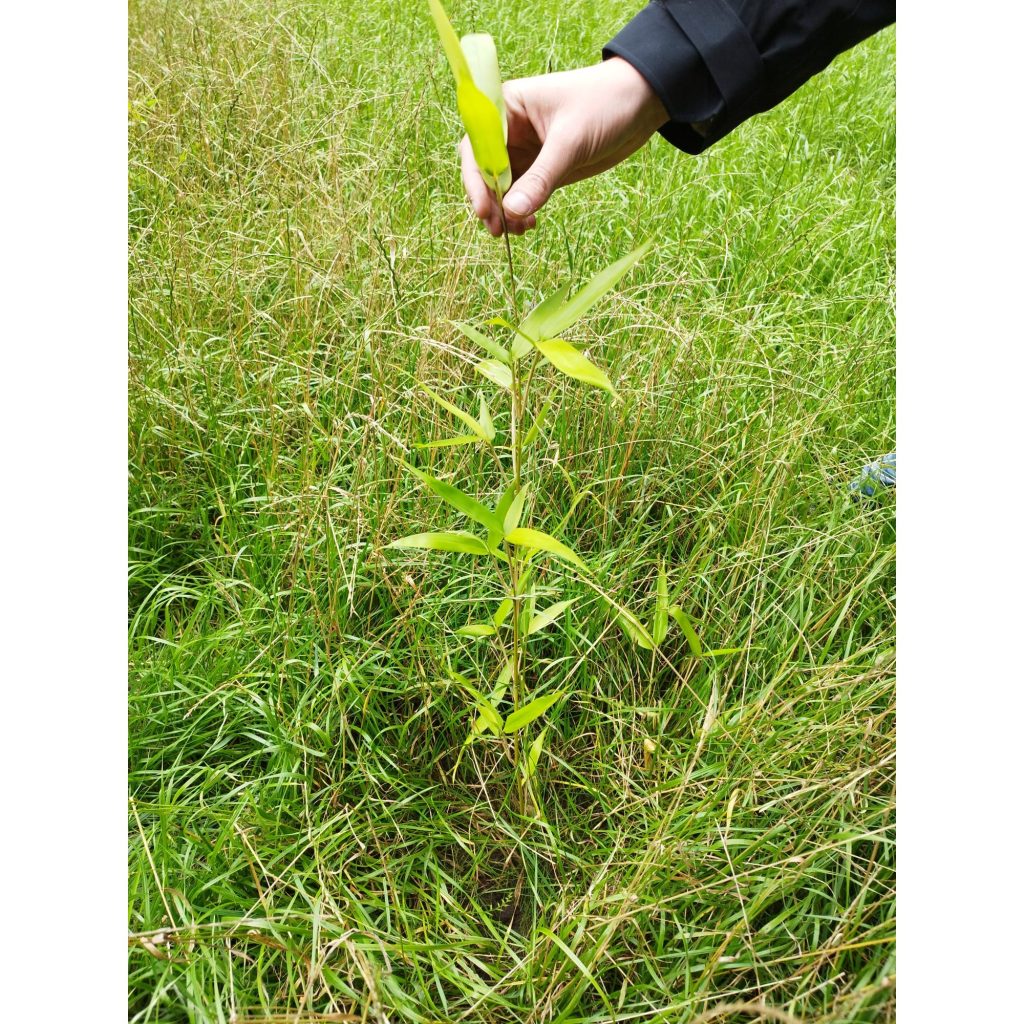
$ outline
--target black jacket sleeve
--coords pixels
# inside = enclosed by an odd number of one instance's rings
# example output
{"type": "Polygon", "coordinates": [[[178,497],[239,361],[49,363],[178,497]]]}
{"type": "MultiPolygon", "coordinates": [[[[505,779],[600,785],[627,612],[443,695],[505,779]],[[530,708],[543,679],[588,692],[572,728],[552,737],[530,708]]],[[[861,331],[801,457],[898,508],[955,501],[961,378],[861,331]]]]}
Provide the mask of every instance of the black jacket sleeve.
{"type": "Polygon", "coordinates": [[[667,109],[671,119],[660,131],[669,142],[688,153],[700,153],[752,115],[775,106],[830,63],[839,54],[895,20],[895,0],[653,0],[604,48],[604,57],[621,56],[642,73],[667,109]]]}

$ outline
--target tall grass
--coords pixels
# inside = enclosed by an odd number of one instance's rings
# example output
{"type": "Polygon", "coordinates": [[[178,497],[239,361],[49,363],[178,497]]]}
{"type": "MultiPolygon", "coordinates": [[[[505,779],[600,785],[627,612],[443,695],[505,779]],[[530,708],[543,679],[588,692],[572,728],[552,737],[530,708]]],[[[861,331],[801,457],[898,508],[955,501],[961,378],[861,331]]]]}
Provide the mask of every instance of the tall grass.
{"type": "MultiPolygon", "coordinates": [[[[612,595],[653,608],[658,559],[665,557],[708,643],[750,648],[743,658],[696,662],[673,632],[660,659],[644,659],[606,616],[572,615],[537,648],[542,673],[571,678],[572,697],[549,712],[549,769],[538,774],[547,826],[526,828],[509,807],[492,764],[469,750],[455,769],[472,710],[448,679],[449,624],[487,593],[472,561],[396,560],[385,544],[446,514],[401,481],[393,447],[442,436],[450,424],[415,381],[470,399],[480,380],[458,357],[450,319],[501,306],[503,249],[472,223],[460,193],[443,60],[417,5],[134,0],[130,7],[130,1019],[136,1021],[885,1021],[894,1019],[894,503],[850,504],[845,479],[894,443],[893,272],[894,98],[891,31],[845,56],[781,108],[746,125],[701,158],[682,157],[659,140],[617,170],[555,196],[539,231],[518,245],[516,268],[524,306],[570,275],[576,284],[651,233],[660,239],[618,300],[602,305],[574,337],[609,369],[623,403],[570,391],[566,414],[537,464],[552,518],[568,514],[579,553],[602,551],[612,595]]],[[[507,78],[589,62],[637,4],[538,1],[485,10],[451,2],[453,19],[494,32],[507,78]]],[[[435,470],[456,478],[479,473],[479,453],[456,448],[436,455],[435,470]]]]}

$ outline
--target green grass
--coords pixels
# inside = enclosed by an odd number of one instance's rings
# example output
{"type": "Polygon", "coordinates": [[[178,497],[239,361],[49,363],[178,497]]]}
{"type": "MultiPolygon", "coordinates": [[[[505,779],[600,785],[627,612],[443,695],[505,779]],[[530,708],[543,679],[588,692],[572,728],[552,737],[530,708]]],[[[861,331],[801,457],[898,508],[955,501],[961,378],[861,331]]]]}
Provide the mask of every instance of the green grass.
{"type": "MultiPolygon", "coordinates": [[[[400,473],[394,445],[439,436],[451,423],[414,385],[478,387],[448,319],[507,311],[502,247],[471,222],[458,185],[452,88],[423,5],[134,1],[130,6],[130,1020],[155,1022],[882,1021],[894,1020],[894,502],[850,504],[844,483],[864,461],[894,447],[894,34],[890,31],[846,55],[779,109],[744,126],[702,158],[688,158],[658,140],[616,171],[556,195],[537,232],[513,244],[525,298],[589,274],[653,233],[659,245],[573,335],[606,366],[624,402],[572,388],[540,463],[546,515],[555,523],[584,490],[568,531],[616,597],[648,616],[661,557],[707,645],[746,648],[745,655],[697,663],[674,632],[660,661],[637,651],[584,594],[540,648],[539,685],[572,689],[550,714],[549,748],[538,774],[546,824],[521,819],[509,803],[507,766],[484,744],[457,760],[471,712],[446,671],[489,672],[487,646],[450,635],[487,587],[473,560],[382,550],[392,538],[453,520],[400,473]]],[[[546,0],[498,7],[452,2],[454,21],[495,33],[507,78],[588,63],[640,3],[546,0]]],[[[487,482],[478,453],[461,448],[434,454],[435,473],[487,482]]]]}

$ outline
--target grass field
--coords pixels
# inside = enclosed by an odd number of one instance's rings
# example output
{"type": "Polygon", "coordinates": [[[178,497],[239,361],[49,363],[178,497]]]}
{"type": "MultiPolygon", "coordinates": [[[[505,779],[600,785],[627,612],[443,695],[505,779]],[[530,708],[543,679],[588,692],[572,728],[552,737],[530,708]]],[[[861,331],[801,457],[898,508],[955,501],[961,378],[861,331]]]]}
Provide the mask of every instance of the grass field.
{"type": "MultiPolygon", "coordinates": [[[[448,677],[451,666],[487,671],[487,645],[451,636],[482,584],[473,560],[383,550],[398,535],[450,525],[451,516],[401,474],[396,445],[444,435],[451,424],[415,385],[479,387],[448,320],[508,312],[502,247],[471,220],[459,187],[451,81],[422,3],[130,2],[130,767],[129,1020],[143,1022],[514,1022],[889,1021],[894,1019],[895,502],[850,503],[844,484],[862,463],[894,447],[894,36],[891,30],[847,54],[780,108],[747,124],[699,159],[681,155],[659,139],[617,170],[556,195],[535,233],[513,241],[521,291],[529,301],[570,279],[577,282],[652,234],[658,246],[572,335],[608,368],[624,402],[571,388],[541,452],[542,524],[570,515],[569,530],[616,598],[648,613],[661,557],[708,646],[744,648],[737,657],[697,661],[673,634],[659,660],[637,651],[586,595],[540,649],[539,687],[570,679],[571,696],[555,708],[538,778],[544,820],[516,814],[501,761],[485,744],[458,759],[472,711],[448,677]]],[[[521,0],[495,6],[450,0],[455,24],[494,32],[507,78],[589,63],[641,1],[521,0]]],[[[433,471],[455,481],[482,477],[473,449],[434,452],[433,471]]]]}

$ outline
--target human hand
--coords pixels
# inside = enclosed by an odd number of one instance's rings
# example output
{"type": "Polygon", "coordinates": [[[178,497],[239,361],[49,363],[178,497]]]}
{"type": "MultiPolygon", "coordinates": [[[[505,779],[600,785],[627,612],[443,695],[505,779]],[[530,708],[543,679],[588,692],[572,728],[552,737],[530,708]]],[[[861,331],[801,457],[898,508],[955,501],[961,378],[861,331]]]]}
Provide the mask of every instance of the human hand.
{"type": "MultiPolygon", "coordinates": [[[[504,95],[508,124],[508,146],[513,182],[503,202],[509,232],[520,235],[537,224],[535,214],[556,188],[593,176],[616,165],[640,148],[669,118],[664,107],[643,76],[626,61],[615,56],[599,65],[505,82],[504,95]]],[[[503,232],[497,199],[484,182],[475,163],[467,136],[460,145],[463,183],[475,213],[495,237],[503,232]]]]}

